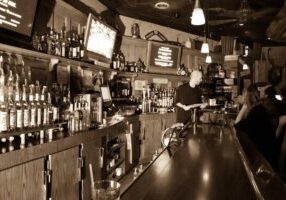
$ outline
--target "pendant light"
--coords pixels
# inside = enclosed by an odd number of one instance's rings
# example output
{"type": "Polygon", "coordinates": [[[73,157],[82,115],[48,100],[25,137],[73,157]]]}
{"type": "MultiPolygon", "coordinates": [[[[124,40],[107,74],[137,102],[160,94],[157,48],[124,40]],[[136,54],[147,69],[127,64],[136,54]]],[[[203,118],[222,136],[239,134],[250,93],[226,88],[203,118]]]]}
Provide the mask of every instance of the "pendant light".
{"type": "Polygon", "coordinates": [[[201,25],[205,24],[205,18],[204,13],[201,7],[200,6],[199,0],[196,0],[195,3],[193,11],[192,10],[191,23],[193,25],[201,25]]]}
{"type": "Polygon", "coordinates": [[[212,59],[210,55],[208,54],[206,57],[206,58],[205,62],[208,63],[212,63],[212,59]]]}
{"type": "Polygon", "coordinates": [[[209,46],[207,42],[207,39],[205,39],[204,43],[202,45],[201,49],[201,53],[209,53],[209,46]]]}
{"type": "Polygon", "coordinates": [[[204,36],[204,41],[201,47],[201,53],[205,53],[208,54],[209,52],[209,46],[207,40],[207,35],[208,31],[207,28],[208,30],[207,24],[206,22],[205,26],[204,33],[205,38],[204,36]]]}
{"type": "Polygon", "coordinates": [[[242,67],[243,70],[248,70],[249,68],[248,64],[244,63],[242,67]]]}

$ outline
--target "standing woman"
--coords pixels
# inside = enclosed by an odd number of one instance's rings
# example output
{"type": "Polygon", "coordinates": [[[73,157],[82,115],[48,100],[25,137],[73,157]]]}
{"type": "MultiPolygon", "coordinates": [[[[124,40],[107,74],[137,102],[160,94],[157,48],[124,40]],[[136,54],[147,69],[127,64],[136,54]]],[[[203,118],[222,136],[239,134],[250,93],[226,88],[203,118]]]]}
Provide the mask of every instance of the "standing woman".
{"type": "Polygon", "coordinates": [[[258,89],[252,85],[247,88],[247,89],[244,95],[244,104],[239,113],[235,121],[235,128],[240,131],[244,132],[249,138],[256,146],[257,150],[261,153],[272,166],[275,170],[277,167],[277,163],[279,155],[279,150],[277,140],[275,136],[275,128],[272,122],[272,116],[260,102],[258,89]]]}

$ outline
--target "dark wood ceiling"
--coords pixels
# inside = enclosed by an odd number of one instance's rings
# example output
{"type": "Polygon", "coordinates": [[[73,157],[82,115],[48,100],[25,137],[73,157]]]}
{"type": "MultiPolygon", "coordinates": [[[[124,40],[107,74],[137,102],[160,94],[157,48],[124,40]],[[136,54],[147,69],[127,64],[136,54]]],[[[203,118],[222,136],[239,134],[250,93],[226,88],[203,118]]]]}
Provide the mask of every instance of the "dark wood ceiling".
{"type": "MultiPolygon", "coordinates": [[[[207,32],[209,37],[215,39],[219,40],[221,35],[237,37],[240,41],[245,43],[254,42],[262,43],[264,45],[286,45],[286,4],[284,7],[284,0],[247,0],[250,10],[242,27],[239,24],[242,15],[241,10],[241,4],[243,0],[200,0],[200,4],[204,10],[207,20],[208,27],[207,32]]],[[[122,15],[155,23],[195,34],[203,36],[204,32],[206,26],[193,26],[190,22],[190,17],[194,4],[194,0],[161,0],[170,4],[170,8],[163,10],[159,10],[153,7],[160,0],[99,0],[112,10],[122,15]]]]}

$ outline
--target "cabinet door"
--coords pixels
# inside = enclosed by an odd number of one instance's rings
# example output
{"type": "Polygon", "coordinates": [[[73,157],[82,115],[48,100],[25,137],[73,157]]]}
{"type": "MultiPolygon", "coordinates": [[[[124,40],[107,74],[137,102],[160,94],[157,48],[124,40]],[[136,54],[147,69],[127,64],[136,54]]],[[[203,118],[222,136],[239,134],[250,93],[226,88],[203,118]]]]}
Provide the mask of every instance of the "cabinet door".
{"type": "Polygon", "coordinates": [[[166,115],[168,116],[162,118],[162,131],[166,129],[167,128],[171,127],[176,121],[176,114],[174,113],[170,114],[166,115]]]}
{"type": "Polygon", "coordinates": [[[130,37],[123,37],[122,39],[121,50],[125,56],[125,60],[130,61],[134,61],[134,62],[138,61],[139,57],[145,64],[147,60],[147,58],[146,60],[147,48],[147,42],[144,40],[138,39],[134,39],[130,37]]]}
{"type": "Polygon", "coordinates": [[[0,199],[3,200],[35,200],[33,199],[40,200],[46,200],[46,190],[44,186],[44,178],[43,174],[44,168],[44,158],[42,158],[4,170],[0,171],[0,185],[1,183],[0,192],[0,199]]]}
{"type": "Polygon", "coordinates": [[[95,180],[103,179],[102,178],[103,174],[102,169],[103,171],[103,163],[101,165],[101,162],[103,162],[103,156],[102,161],[100,157],[104,155],[103,154],[104,149],[100,147],[104,146],[101,143],[101,138],[97,138],[99,139],[92,140],[84,143],[84,149],[83,149],[85,160],[85,170],[84,189],[84,199],[91,199],[91,182],[90,177],[89,164],[92,164],[93,174],[95,180]]]}
{"type": "Polygon", "coordinates": [[[51,195],[53,200],[62,200],[66,199],[71,200],[78,200],[80,195],[79,186],[79,172],[78,163],[79,151],[79,147],[75,147],[58,153],[53,154],[51,157],[52,181],[52,193],[51,195]]]}
{"type": "Polygon", "coordinates": [[[159,117],[158,119],[146,120],[142,120],[141,125],[141,142],[140,151],[141,149],[140,156],[140,160],[148,160],[152,159],[152,155],[154,154],[157,149],[161,147],[161,118],[159,117]]]}

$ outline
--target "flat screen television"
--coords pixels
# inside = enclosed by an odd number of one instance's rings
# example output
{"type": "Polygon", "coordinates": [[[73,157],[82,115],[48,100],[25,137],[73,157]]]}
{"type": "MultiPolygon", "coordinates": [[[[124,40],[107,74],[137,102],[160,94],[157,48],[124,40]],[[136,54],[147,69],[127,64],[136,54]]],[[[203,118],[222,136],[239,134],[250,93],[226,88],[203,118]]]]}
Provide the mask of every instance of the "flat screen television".
{"type": "Polygon", "coordinates": [[[84,43],[85,46],[87,51],[87,55],[88,59],[95,60],[107,63],[110,63],[112,58],[114,47],[116,40],[116,36],[117,32],[116,29],[108,25],[102,21],[91,14],[89,14],[86,27],[84,43]]]}
{"type": "Polygon", "coordinates": [[[157,73],[172,74],[176,74],[178,69],[180,65],[181,53],[181,46],[174,45],[160,42],[156,41],[148,41],[147,54],[147,63],[148,71],[151,72],[157,73]]]}
{"type": "Polygon", "coordinates": [[[104,103],[111,103],[112,100],[109,86],[101,86],[101,91],[102,99],[104,103]]]}
{"type": "Polygon", "coordinates": [[[8,36],[11,32],[13,34],[18,34],[27,38],[30,38],[32,33],[34,22],[36,12],[37,8],[38,0],[12,0],[14,1],[8,0],[4,0],[0,1],[0,23],[1,35],[5,35],[4,34],[8,36]]]}

